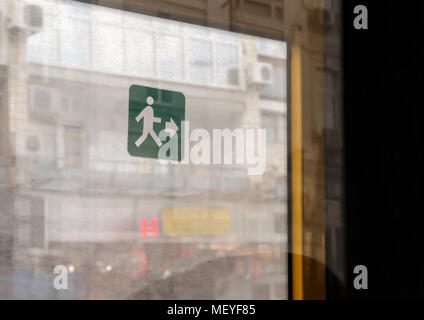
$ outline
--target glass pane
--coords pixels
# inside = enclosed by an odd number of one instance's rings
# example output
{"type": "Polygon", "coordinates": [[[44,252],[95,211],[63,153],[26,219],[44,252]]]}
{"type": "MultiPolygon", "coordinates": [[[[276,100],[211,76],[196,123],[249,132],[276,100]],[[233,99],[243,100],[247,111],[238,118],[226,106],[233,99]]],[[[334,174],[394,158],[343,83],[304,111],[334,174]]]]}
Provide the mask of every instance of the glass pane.
{"type": "MultiPolygon", "coordinates": [[[[16,71],[0,77],[0,104],[8,110],[0,139],[0,154],[15,159],[12,168],[7,161],[0,163],[0,185],[14,192],[0,192],[2,214],[0,228],[0,268],[0,298],[58,299],[285,299],[288,295],[287,246],[287,197],[286,136],[281,133],[286,129],[285,70],[279,71],[280,80],[273,90],[272,101],[263,96],[264,79],[245,71],[264,64],[256,50],[260,37],[228,32],[69,1],[40,1],[45,25],[18,41],[3,37],[9,51],[7,66],[16,71]],[[134,85],[151,88],[156,93],[137,101],[137,107],[152,111],[153,117],[143,112],[143,130],[150,125],[146,118],[159,122],[172,134],[183,135],[184,157],[180,162],[133,156],[128,152],[129,123],[131,119],[130,89],[134,85]],[[174,113],[179,96],[174,93],[184,94],[185,127],[175,127],[159,115],[161,106],[169,107],[164,113],[174,113]],[[68,280],[68,288],[55,287],[56,267],[63,268],[68,280]]],[[[267,64],[272,68],[286,68],[281,59],[267,64]]]]}

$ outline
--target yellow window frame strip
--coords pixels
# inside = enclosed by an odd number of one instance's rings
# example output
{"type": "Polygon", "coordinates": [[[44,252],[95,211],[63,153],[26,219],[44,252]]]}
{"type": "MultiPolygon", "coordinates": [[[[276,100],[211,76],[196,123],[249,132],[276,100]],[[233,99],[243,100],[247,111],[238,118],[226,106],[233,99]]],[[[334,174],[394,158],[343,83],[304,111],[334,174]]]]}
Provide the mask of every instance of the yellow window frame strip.
{"type": "Polygon", "coordinates": [[[302,91],[301,48],[299,44],[293,43],[291,53],[291,96],[291,126],[292,146],[291,150],[292,156],[292,243],[292,294],[293,300],[303,300],[304,296],[303,287],[303,207],[302,184],[302,177],[303,171],[302,160],[302,91]]]}

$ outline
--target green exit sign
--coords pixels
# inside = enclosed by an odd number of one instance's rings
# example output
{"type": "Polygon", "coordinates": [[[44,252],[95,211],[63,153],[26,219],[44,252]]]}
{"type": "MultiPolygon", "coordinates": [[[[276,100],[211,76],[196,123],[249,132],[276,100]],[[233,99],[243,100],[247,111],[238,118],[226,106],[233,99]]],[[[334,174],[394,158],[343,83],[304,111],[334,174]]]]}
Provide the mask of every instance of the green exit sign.
{"type": "Polygon", "coordinates": [[[132,85],[129,90],[128,144],[127,148],[130,155],[137,157],[176,160],[181,161],[183,152],[182,133],[182,123],[185,119],[185,96],[180,92],[172,91],[137,85],[132,85]],[[178,143],[178,157],[175,153],[169,152],[165,153],[166,157],[160,155],[160,150],[171,142],[178,143]]]}

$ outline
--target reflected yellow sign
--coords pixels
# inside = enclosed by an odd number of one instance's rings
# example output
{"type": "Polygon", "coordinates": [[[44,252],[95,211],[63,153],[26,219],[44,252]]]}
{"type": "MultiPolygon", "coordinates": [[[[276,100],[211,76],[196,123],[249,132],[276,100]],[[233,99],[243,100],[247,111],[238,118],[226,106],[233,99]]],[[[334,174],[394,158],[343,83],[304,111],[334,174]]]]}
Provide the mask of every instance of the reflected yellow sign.
{"type": "Polygon", "coordinates": [[[219,236],[227,234],[230,232],[230,211],[223,209],[210,209],[188,208],[164,208],[162,215],[162,233],[166,236],[219,236]]]}

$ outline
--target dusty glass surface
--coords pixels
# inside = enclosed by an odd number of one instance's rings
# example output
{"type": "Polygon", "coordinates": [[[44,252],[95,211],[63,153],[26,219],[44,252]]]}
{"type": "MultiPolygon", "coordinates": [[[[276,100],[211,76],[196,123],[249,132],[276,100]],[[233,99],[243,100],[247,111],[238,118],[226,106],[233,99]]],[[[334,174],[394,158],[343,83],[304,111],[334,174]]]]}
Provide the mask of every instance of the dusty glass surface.
{"type": "MultiPolygon", "coordinates": [[[[42,25],[27,26],[17,23],[16,29],[1,24],[0,71],[1,134],[0,191],[1,228],[0,233],[0,298],[99,299],[286,299],[288,294],[287,271],[287,60],[286,44],[282,41],[270,40],[69,1],[41,1],[30,1],[42,11],[42,25]],[[133,84],[183,92],[186,100],[186,118],[190,123],[190,130],[201,128],[212,134],[213,129],[267,129],[265,171],[259,175],[249,175],[246,164],[176,164],[161,160],[137,158],[127,154],[128,89],[133,84]],[[67,289],[56,289],[54,267],[64,265],[68,275],[67,289]]],[[[0,0],[1,16],[19,15],[23,9],[20,1],[0,0]]]]}

